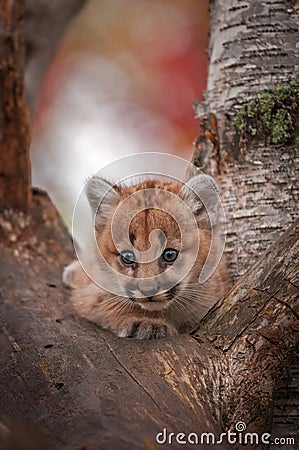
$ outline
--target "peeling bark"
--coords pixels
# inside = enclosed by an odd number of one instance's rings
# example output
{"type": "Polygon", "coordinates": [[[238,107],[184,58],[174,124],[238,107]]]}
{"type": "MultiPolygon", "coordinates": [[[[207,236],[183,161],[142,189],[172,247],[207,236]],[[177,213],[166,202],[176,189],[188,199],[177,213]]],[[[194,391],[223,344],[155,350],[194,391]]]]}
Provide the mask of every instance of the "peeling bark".
{"type": "Polygon", "coordinates": [[[204,105],[196,107],[197,115],[201,116],[205,112],[214,113],[217,119],[219,138],[219,153],[215,155],[211,146],[201,158],[210,162],[205,168],[208,173],[217,177],[221,188],[223,204],[226,212],[227,226],[227,249],[232,277],[235,281],[250,267],[279,234],[291,224],[298,215],[299,193],[298,185],[299,173],[299,151],[294,145],[286,146],[281,145],[271,146],[262,141],[255,142],[247,149],[240,142],[236,142],[236,131],[232,124],[232,119],[243,104],[265,90],[272,90],[278,85],[287,84],[294,79],[298,65],[298,50],[297,46],[299,21],[289,2],[274,0],[265,1],[231,0],[216,0],[211,2],[210,46],[210,60],[208,82],[204,105]]]}
{"type": "Polygon", "coordinates": [[[298,292],[299,269],[298,265],[299,247],[299,221],[274,243],[248,272],[238,281],[225,300],[219,302],[205,318],[200,327],[200,336],[203,336],[217,348],[223,351],[229,364],[223,407],[223,420],[226,425],[242,420],[256,430],[269,430],[271,426],[273,391],[277,383],[290,364],[298,343],[298,331],[299,311],[298,292]],[[224,334],[223,325],[229,323],[229,328],[224,334]]]}
{"type": "MultiPolygon", "coordinates": [[[[291,225],[298,216],[298,208],[299,150],[293,142],[279,145],[271,145],[268,138],[250,139],[250,146],[240,140],[233,125],[233,119],[247,101],[254,100],[264,91],[274,91],[277,86],[293,84],[298,70],[298,33],[299,19],[297,2],[278,0],[261,1],[255,0],[214,0],[210,2],[211,8],[210,41],[209,49],[210,59],[207,89],[204,103],[194,106],[197,116],[207,118],[214,114],[217,122],[218,136],[217,150],[208,140],[195,155],[203,170],[217,178],[226,215],[227,238],[226,243],[227,260],[234,282],[251,267],[279,235],[291,225]]],[[[279,386],[279,390],[275,395],[277,402],[274,406],[274,429],[281,429],[281,435],[286,434],[291,430],[298,430],[298,409],[299,405],[298,390],[299,373],[298,366],[292,366],[289,373],[279,386]]],[[[298,124],[298,116],[293,122],[298,124]]],[[[244,372],[244,377],[249,375],[244,372]]]]}

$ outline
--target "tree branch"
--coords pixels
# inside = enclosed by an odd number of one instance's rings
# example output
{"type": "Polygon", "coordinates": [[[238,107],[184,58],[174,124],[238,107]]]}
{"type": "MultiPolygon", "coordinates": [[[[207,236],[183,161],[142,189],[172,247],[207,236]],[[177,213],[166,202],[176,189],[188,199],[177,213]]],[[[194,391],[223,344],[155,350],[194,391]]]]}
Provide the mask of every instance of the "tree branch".
{"type": "MultiPolygon", "coordinates": [[[[296,297],[298,293],[298,267],[296,258],[298,223],[283,235],[236,285],[224,300],[220,301],[204,320],[194,336],[182,336],[156,341],[143,341],[119,338],[73,315],[69,302],[69,292],[61,284],[61,269],[72,257],[72,247],[68,236],[55,210],[45,195],[36,194],[27,216],[7,211],[0,216],[0,283],[1,287],[0,324],[1,356],[6,368],[0,375],[0,413],[13,417],[17,416],[43,430],[57,443],[67,442],[71,448],[120,448],[156,449],[155,437],[165,426],[168,433],[213,432],[216,437],[242,419],[247,425],[248,431],[269,432],[267,417],[271,405],[272,391],[279,377],[286,369],[285,365],[295,346],[295,332],[298,328],[296,297]]],[[[173,443],[173,448],[181,448],[181,444],[173,443]]],[[[202,448],[212,449],[211,444],[206,444],[202,448]]]]}
{"type": "Polygon", "coordinates": [[[256,263],[236,284],[229,294],[212,309],[202,322],[195,337],[209,341],[213,346],[221,351],[227,362],[226,377],[226,384],[223,394],[223,400],[224,422],[227,426],[242,419],[246,423],[250,423],[253,429],[261,431],[270,428],[272,401],[272,394],[278,380],[287,369],[298,344],[299,316],[299,304],[298,300],[299,282],[298,248],[299,220],[272,245],[256,263]]]}

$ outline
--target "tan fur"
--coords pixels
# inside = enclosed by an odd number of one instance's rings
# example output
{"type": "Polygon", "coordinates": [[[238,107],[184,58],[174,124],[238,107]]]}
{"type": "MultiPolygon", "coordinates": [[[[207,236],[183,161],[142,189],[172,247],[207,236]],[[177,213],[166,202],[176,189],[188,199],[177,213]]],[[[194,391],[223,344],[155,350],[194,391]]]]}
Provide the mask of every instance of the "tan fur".
{"type": "MultiPolygon", "coordinates": [[[[162,338],[184,332],[189,332],[197,326],[200,320],[217,300],[223,295],[228,288],[228,277],[224,260],[220,263],[213,275],[202,286],[198,282],[198,277],[206,259],[210,248],[211,234],[211,227],[201,225],[200,217],[196,217],[200,242],[196,260],[192,268],[183,280],[172,290],[165,292],[158,292],[154,296],[137,298],[132,297],[129,286],[120,286],[124,293],[121,297],[113,295],[96,285],[85,273],[78,262],[74,262],[65,269],[64,279],[67,284],[74,289],[72,295],[72,302],[78,314],[123,337],[135,337],[141,339],[162,338]]],[[[119,197],[119,203],[126,199],[130,194],[147,189],[153,189],[151,201],[156,207],[139,212],[130,223],[129,234],[134,248],[143,252],[149,249],[150,245],[149,237],[152,230],[162,230],[166,237],[165,248],[173,248],[180,250],[181,237],[179,227],[173,218],[166,212],[171,205],[165,204],[165,199],[160,190],[167,191],[179,196],[182,183],[164,183],[160,181],[147,181],[127,188],[119,186],[114,187],[119,197]]],[[[111,236],[111,221],[117,204],[113,204],[109,216],[100,220],[96,228],[96,240],[102,254],[112,267],[117,271],[135,279],[142,279],[139,286],[142,291],[153,287],[153,281],[147,283],[146,279],[168,270],[169,266],[160,258],[150,262],[135,264],[131,267],[123,264],[111,236]]],[[[186,229],[184,258],[188,259],[188,253],[194,244],[188,233],[189,224],[184,224],[186,229]]],[[[96,261],[92,253],[87,253],[83,256],[85,268],[94,268],[96,261]]],[[[117,242],[122,242],[123,230],[121,225],[117,227],[117,242]]],[[[176,211],[181,224],[185,221],[184,212],[176,211]]],[[[142,194],[136,200],[142,210],[142,194]]],[[[124,222],[127,214],[130,218],[130,211],[124,211],[123,216],[124,222]]]]}

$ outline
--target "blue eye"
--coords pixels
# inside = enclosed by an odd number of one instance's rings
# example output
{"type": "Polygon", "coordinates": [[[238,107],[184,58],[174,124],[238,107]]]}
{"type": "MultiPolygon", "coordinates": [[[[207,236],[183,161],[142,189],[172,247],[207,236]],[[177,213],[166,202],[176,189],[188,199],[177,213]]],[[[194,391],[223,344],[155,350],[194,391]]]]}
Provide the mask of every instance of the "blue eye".
{"type": "Polygon", "coordinates": [[[162,256],[163,260],[167,263],[172,263],[176,260],[178,255],[178,251],[172,248],[166,248],[163,253],[162,256]]]}
{"type": "Polygon", "coordinates": [[[120,255],[121,262],[125,265],[131,265],[135,263],[135,256],[133,252],[128,250],[124,250],[120,255]]]}

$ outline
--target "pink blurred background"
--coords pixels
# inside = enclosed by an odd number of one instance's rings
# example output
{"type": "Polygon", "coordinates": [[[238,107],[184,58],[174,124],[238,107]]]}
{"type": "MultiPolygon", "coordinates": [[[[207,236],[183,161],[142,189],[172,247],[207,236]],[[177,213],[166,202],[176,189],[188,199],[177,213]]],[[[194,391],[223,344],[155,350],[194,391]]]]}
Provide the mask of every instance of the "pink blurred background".
{"type": "Polygon", "coordinates": [[[208,9],[208,0],[143,0],[111,1],[89,0],[68,28],[44,78],[37,108],[33,123],[32,159],[34,184],[47,189],[69,226],[73,209],[77,197],[84,185],[84,180],[105,165],[120,157],[138,152],[153,151],[170,153],[190,159],[192,152],[192,145],[199,129],[193,113],[192,104],[195,99],[201,99],[206,84],[208,29],[209,16],[208,9]]]}

